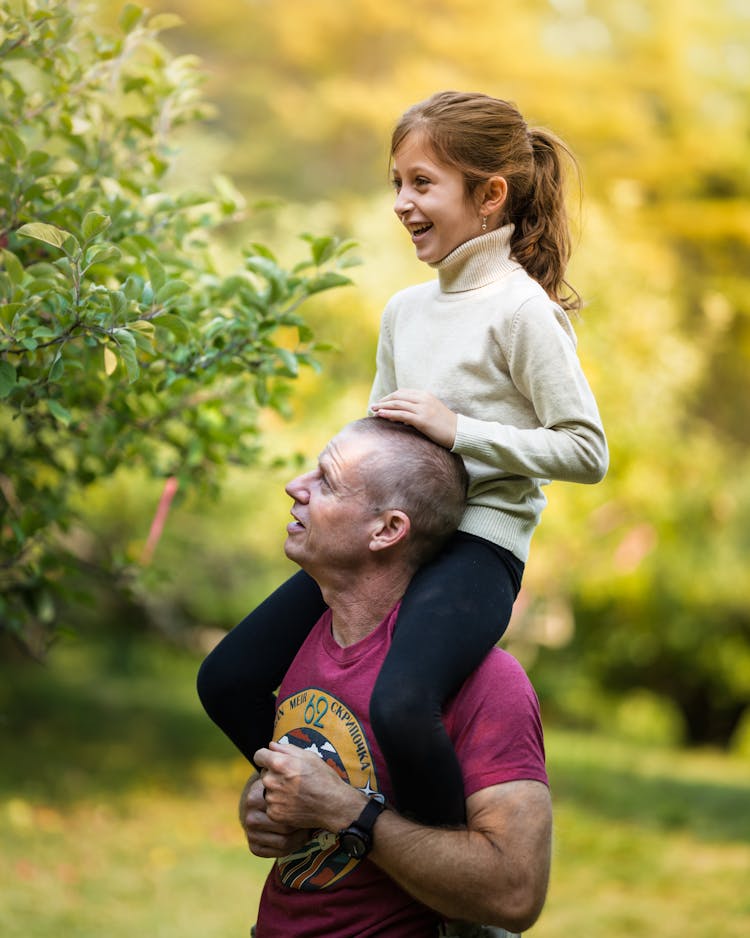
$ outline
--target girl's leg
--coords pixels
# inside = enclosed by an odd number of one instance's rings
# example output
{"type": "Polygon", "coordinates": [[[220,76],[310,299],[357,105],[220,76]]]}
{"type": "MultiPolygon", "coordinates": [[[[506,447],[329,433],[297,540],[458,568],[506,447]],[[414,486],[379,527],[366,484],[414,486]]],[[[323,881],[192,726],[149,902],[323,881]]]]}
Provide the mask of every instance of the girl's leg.
{"type": "Polygon", "coordinates": [[[275,702],[274,693],[298,650],[326,607],[317,584],[304,571],[299,571],[283,584],[228,634],[203,661],[197,677],[198,694],[207,713],[251,762],[257,749],[266,746],[272,737],[275,702]]]}
{"type": "Polygon", "coordinates": [[[393,642],[374,688],[371,703],[371,724],[387,762],[398,808],[422,823],[434,825],[459,825],[465,823],[465,801],[461,769],[441,719],[443,703],[454,694],[505,631],[521,581],[524,564],[508,552],[484,540],[459,532],[442,552],[415,575],[403,599],[395,629],[393,642]]]}

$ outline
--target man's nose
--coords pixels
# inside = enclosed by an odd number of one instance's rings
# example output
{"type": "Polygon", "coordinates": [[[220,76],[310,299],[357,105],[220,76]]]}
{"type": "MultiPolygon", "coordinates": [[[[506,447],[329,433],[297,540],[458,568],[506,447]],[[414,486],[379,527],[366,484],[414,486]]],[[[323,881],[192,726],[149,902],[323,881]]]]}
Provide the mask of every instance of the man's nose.
{"type": "Polygon", "coordinates": [[[309,498],[310,485],[315,474],[315,471],[311,471],[296,477],[285,486],[285,491],[288,496],[297,501],[306,502],[309,498]]]}

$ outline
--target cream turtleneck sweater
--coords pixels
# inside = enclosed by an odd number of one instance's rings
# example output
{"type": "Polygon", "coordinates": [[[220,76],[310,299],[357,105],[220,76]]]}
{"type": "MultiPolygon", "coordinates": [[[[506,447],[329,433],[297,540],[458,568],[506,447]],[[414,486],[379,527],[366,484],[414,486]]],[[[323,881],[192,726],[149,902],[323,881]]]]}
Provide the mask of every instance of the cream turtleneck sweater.
{"type": "Polygon", "coordinates": [[[566,314],[510,255],[510,225],[464,243],[436,265],[439,280],[410,287],[392,296],[383,313],[377,356],[377,370],[370,398],[370,404],[399,388],[418,388],[431,392],[459,416],[453,450],[463,456],[470,478],[468,505],[460,529],[503,546],[526,562],[531,538],[547,500],[541,488],[552,479],[588,483],[600,481],[609,466],[607,445],[597,406],[577,358],[575,334],[566,314]]]}

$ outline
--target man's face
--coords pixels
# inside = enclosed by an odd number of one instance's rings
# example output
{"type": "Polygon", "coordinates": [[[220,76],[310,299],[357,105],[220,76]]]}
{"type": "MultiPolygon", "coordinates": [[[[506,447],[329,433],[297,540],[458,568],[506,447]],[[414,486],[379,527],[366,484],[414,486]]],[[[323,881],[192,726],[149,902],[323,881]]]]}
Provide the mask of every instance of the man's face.
{"type": "Polygon", "coordinates": [[[369,505],[366,490],[366,480],[362,470],[372,446],[366,435],[344,430],[335,437],[320,455],[317,468],[292,480],[284,489],[294,502],[291,513],[294,520],[288,524],[286,541],[284,547],[286,555],[314,577],[317,571],[355,569],[368,555],[370,538],[376,519],[369,505]]]}

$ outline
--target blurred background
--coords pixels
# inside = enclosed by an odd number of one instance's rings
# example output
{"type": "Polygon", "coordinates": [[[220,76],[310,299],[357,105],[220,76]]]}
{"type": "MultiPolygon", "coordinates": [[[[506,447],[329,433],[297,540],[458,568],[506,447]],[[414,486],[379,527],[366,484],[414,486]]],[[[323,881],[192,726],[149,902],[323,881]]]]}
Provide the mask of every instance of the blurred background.
{"type": "MultiPolygon", "coordinates": [[[[554,483],[505,645],[528,669],[543,705],[557,822],[553,875],[547,908],[530,934],[538,938],[579,935],[741,938],[750,932],[750,452],[750,8],[740,0],[505,0],[416,0],[410,4],[365,0],[158,0],[149,10],[181,17],[160,39],[172,57],[196,56],[211,113],[179,129],[163,186],[175,192],[218,176],[229,178],[243,207],[211,236],[219,265],[255,241],[293,265],[305,232],[354,240],[361,264],[347,271],[353,283],[305,302],[304,318],[322,345],[320,372],[306,368],[292,384],[285,418],[271,408],[258,411],[258,451],[247,465],[226,464],[215,486],[179,490],[158,541],[145,548],[164,480],[128,466],[90,480],[78,504],[75,588],[46,616],[36,609],[24,636],[6,634],[0,645],[0,932],[5,936],[202,936],[247,934],[267,865],[248,856],[234,815],[247,767],[202,713],[193,689],[201,655],[291,571],[282,551],[289,505],[282,486],[346,422],[365,413],[381,309],[394,290],[429,277],[392,212],[388,173],[389,130],[405,107],[439,89],[477,90],[514,101],[531,123],[548,126],[564,139],[579,159],[583,185],[570,187],[576,246],[569,278],[587,303],[576,325],[581,360],[599,403],[611,448],[610,474],[595,488],[554,483]]],[[[117,29],[123,4],[105,1],[72,9],[103,33],[117,29]]]]}

